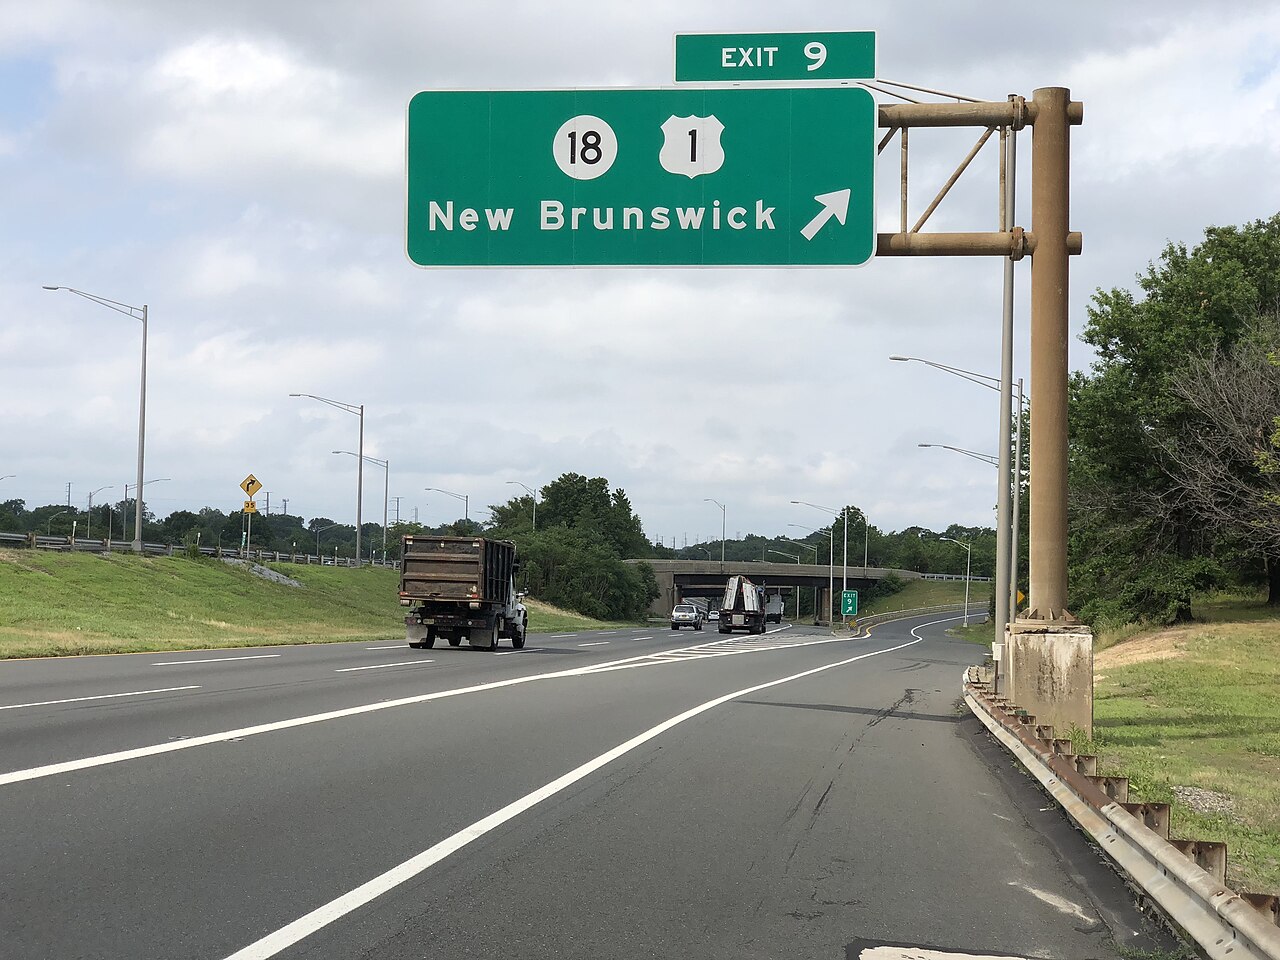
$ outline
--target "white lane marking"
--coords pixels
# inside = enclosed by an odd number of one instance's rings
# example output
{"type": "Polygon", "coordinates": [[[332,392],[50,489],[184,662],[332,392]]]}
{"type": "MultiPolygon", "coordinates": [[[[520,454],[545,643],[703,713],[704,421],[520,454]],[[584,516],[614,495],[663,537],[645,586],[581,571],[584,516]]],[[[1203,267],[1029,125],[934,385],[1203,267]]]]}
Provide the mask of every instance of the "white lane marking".
{"type": "Polygon", "coordinates": [[[588,647],[592,646],[609,644],[612,641],[597,641],[593,642],[581,643],[578,645],[581,647],[588,647]]]}
{"type": "Polygon", "coordinates": [[[435,662],[434,660],[416,660],[414,661],[406,661],[347,668],[335,669],[335,672],[351,672],[409,665],[412,666],[428,664],[435,662]]]}
{"type": "Polygon", "coordinates": [[[575,634],[569,633],[565,633],[567,634],[552,635],[552,638],[567,638],[575,636],[575,634]]]}
{"type": "MultiPolygon", "coordinates": [[[[0,774],[0,786],[69,773],[75,771],[249,737],[254,735],[282,730],[389,709],[474,693],[498,689],[541,680],[582,675],[593,672],[592,667],[586,666],[518,677],[363,705],[209,734],[176,741],[168,741],[147,746],[0,774]]],[[[612,663],[625,664],[644,657],[618,659],[612,663]]]]}
{"type": "Polygon", "coordinates": [[[157,666],[198,664],[261,659],[272,658],[277,658],[281,656],[280,654],[272,654],[268,655],[256,655],[236,657],[214,658],[192,660],[155,662],[151,664],[157,666]]]}
{"type": "Polygon", "coordinates": [[[641,636],[639,637],[634,637],[633,640],[635,641],[648,640],[653,639],[653,636],[641,636]]]}
{"type": "Polygon", "coordinates": [[[924,948],[893,946],[886,946],[862,949],[859,955],[860,960],[1022,960],[1022,958],[997,955],[953,953],[924,948]]]}
{"type": "Polygon", "coordinates": [[[118,693],[29,703],[4,705],[0,706],[0,710],[4,710],[101,700],[124,697],[137,696],[187,690],[199,689],[200,685],[188,685],[177,687],[118,693]]]}
{"type": "MultiPolygon", "coordinates": [[[[497,681],[368,704],[200,736],[178,741],[170,741],[132,749],[0,774],[0,786],[64,774],[80,770],[162,754],[353,716],[549,679],[586,675],[638,666],[649,666],[668,661],[655,661],[648,655],[638,655],[599,665],[591,665],[497,681]]],[[[916,629],[961,619],[957,616],[923,624],[916,629]]],[[[748,650],[726,651],[725,655],[752,652],[748,650]]],[[[836,642],[830,638],[813,643],[836,642]]]]}
{"type": "Polygon", "coordinates": [[[397,643],[386,644],[367,647],[364,649],[369,650],[394,649],[406,646],[405,640],[397,643]]]}
{"type": "Polygon", "coordinates": [[[266,960],[394,888],[412,879],[480,837],[663,733],[688,720],[734,699],[921,642],[918,638],[896,646],[866,653],[753,686],[707,701],[658,724],[505,806],[354,889],[228,956],[225,960],[266,960]]]}

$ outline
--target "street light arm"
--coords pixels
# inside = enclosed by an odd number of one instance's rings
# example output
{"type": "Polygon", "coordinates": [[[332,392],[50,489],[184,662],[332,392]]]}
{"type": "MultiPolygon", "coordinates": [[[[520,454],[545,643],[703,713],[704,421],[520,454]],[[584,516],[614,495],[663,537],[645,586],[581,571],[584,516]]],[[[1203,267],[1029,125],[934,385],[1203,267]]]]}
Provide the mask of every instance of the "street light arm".
{"type": "Polygon", "coordinates": [[[357,405],[353,405],[306,393],[290,393],[289,397],[303,397],[313,399],[345,411],[354,415],[362,416],[362,407],[357,405]]]}
{"type": "Polygon", "coordinates": [[[42,285],[43,289],[52,291],[63,290],[92,301],[137,320],[143,320],[145,309],[108,299],[74,288],[52,285],[42,285]]]}
{"type": "MultiPolygon", "coordinates": [[[[368,462],[372,462],[384,468],[389,467],[389,460],[383,460],[364,454],[363,459],[368,462]]],[[[342,450],[333,450],[332,454],[344,454],[354,456],[360,456],[354,452],[342,450]]]]}
{"type": "Polygon", "coordinates": [[[928,447],[947,449],[981,461],[993,466],[998,467],[998,458],[992,455],[988,455],[945,444],[918,443],[917,447],[930,448],[928,447]]]}
{"type": "MultiPolygon", "coordinates": [[[[887,359],[892,361],[917,362],[952,374],[986,388],[997,392],[1001,391],[1000,378],[979,373],[916,357],[892,355],[887,359]]],[[[1025,398],[1021,398],[1023,405],[1028,403],[1025,398]]]]}

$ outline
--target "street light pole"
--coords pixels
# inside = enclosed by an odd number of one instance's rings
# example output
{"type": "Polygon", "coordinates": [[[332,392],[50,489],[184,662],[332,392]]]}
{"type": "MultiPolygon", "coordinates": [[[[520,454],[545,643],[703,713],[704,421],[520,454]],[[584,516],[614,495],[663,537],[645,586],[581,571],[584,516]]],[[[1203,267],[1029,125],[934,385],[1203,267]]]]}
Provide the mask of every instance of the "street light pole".
{"type": "Polygon", "coordinates": [[[469,521],[469,494],[460,494],[438,488],[430,488],[423,488],[428,491],[440,492],[460,500],[464,501],[464,520],[469,521]]]}
{"type": "Polygon", "coordinates": [[[63,510],[64,511],[59,511],[49,517],[47,525],[47,536],[51,536],[51,530],[52,520],[67,513],[69,511],[63,510]]]}
{"type": "Polygon", "coordinates": [[[317,528],[316,533],[316,545],[317,557],[322,563],[322,559],[320,555],[320,534],[324,531],[330,529],[338,524],[334,523],[323,527],[317,528]]]}
{"type": "Polygon", "coordinates": [[[965,586],[965,599],[964,620],[963,624],[966,628],[969,622],[968,617],[971,559],[972,541],[966,543],[952,538],[944,537],[938,538],[945,541],[952,542],[965,547],[967,552],[966,563],[965,586]]]}
{"type": "Polygon", "coordinates": [[[510,480],[505,483],[510,484],[519,485],[530,494],[532,501],[532,530],[536,533],[536,514],[537,492],[536,490],[519,481],[510,480]]]}
{"type": "MultiPolygon", "coordinates": [[[[838,512],[834,508],[826,507],[808,502],[792,500],[791,503],[795,505],[804,505],[833,515],[829,584],[829,601],[834,601],[834,519],[838,512]]],[[[841,512],[844,517],[844,536],[845,544],[844,549],[843,590],[847,590],[847,505],[841,512]]],[[[833,614],[828,610],[829,621],[833,627],[833,614]]],[[[844,620],[844,616],[842,611],[842,623],[844,620]]]]}
{"type": "MultiPolygon", "coordinates": [[[[362,456],[363,460],[375,463],[384,469],[384,519],[382,527],[382,541],[383,561],[386,562],[388,514],[389,494],[389,460],[384,460],[368,456],[362,456]]],[[[350,451],[336,450],[332,453],[356,456],[358,455],[350,451]]]]}
{"type": "MultiPolygon", "coordinates": [[[[829,531],[817,531],[795,523],[788,523],[787,525],[807,530],[811,533],[821,532],[830,538],[829,586],[828,619],[830,626],[831,616],[831,602],[834,589],[834,567],[833,563],[834,551],[834,521],[829,531]]],[[[815,618],[818,613],[818,604],[815,595],[815,618]]],[[[815,566],[817,562],[817,550],[815,547],[815,566]]],[[[815,594],[819,589],[815,586],[815,594]]],[[[802,502],[792,501],[796,503],[802,502]]]]}
{"type": "MultiPolygon", "coordinates": [[[[125,534],[124,532],[127,522],[127,508],[128,490],[131,488],[136,488],[136,484],[125,483],[123,487],[122,518],[122,538],[125,534]]],[[[155,479],[143,481],[143,486],[156,482],[161,482],[168,481],[172,478],[153,478],[155,479]]],[[[140,513],[142,510],[140,491],[136,499],[135,510],[140,513]]]]}
{"type": "Polygon", "coordinates": [[[364,422],[364,404],[353,405],[306,393],[290,393],[289,397],[305,397],[324,403],[359,417],[359,436],[358,451],[356,532],[355,557],[357,567],[361,565],[362,507],[363,463],[365,458],[363,452],[364,422]]]}
{"type": "MultiPolygon", "coordinates": [[[[996,615],[997,627],[1002,631],[1016,618],[1016,570],[1020,532],[1018,516],[1020,508],[1020,454],[1022,434],[1022,412],[1025,401],[1022,391],[1022,379],[1017,380],[1017,413],[1014,464],[1010,463],[1008,454],[1009,418],[1012,400],[1012,261],[1006,262],[1004,320],[1002,339],[1002,374],[999,378],[915,357],[892,355],[889,360],[922,363],[1000,393],[1001,399],[999,450],[996,465],[999,471],[997,522],[996,615]],[[1009,519],[1009,493],[1011,487],[1013,500],[1013,520],[1009,519]]],[[[1002,196],[1002,208],[1007,211],[1008,222],[1012,223],[1013,190],[1011,173],[1016,155],[1011,137],[1007,148],[1010,177],[1006,182],[1007,196],[1002,196]]]]}
{"type": "MultiPolygon", "coordinates": [[[[138,444],[137,455],[137,482],[140,496],[144,472],[147,341],[148,333],[148,306],[144,303],[140,308],[107,299],[70,287],[52,285],[42,285],[45,290],[64,290],[141,321],[142,329],[138,444]]],[[[141,554],[142,550],[142,516],[140,508],[136,513],[134,539],[132,545],[133,552],[141,554]]]]}
{"type": "MultiPolygon", "coordinates": [[[[86,540],[91,540],[91,533],[92,511],[93,498],[97,493],[112,488],[108,485],[92,491],[88,495],[87,519],[86,528],[86,540]]],[[[110,538],[110,532],[108,529],[108,542],[110,538]]]]}
{"type": "Polygon", "coordinates": [[[725,505],[712,498],[704,498],[704,502],[711,502],[720,508],[722,512],[722,535],[721,544],[722,550],[721,563],[722,569],[725,561],[726,515],[727,517],[725,505]]]}

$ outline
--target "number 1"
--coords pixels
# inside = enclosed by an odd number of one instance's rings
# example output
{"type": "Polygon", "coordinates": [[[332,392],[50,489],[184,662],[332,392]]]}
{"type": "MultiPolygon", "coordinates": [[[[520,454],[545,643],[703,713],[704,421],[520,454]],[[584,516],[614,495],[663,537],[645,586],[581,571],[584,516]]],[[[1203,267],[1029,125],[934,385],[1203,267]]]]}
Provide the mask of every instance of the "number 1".
{"type": "Polygon", "coordinates": [[[692,163],[697,161],[696,151],[697,129],[689,129],[688,133],[690,141],[690,162],[692,163]]]}

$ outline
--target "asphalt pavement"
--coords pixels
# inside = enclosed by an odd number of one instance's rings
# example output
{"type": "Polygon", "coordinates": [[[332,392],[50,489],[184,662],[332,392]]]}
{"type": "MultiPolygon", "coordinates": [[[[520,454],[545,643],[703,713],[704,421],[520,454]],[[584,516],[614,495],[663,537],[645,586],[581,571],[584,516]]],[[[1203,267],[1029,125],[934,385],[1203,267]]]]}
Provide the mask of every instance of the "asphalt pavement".
{"type": "Polygon", "coordinates": [[[7,958],[372,958],[847,958],[883,947],[1016,957],[1113,958],[1169,945],[1133,905],[1124,886],[1049,800],[987,736],[959,701],[960,673],[980,649],[944,633],[956,620],[933,615],[878,625],[868,636],[833,638],[824,630],[783,623],[762,637],[642,628],[529,637],[525,650],[411,649],[399,641],[0,662],[0,956],[7,958]]]}

